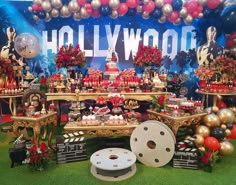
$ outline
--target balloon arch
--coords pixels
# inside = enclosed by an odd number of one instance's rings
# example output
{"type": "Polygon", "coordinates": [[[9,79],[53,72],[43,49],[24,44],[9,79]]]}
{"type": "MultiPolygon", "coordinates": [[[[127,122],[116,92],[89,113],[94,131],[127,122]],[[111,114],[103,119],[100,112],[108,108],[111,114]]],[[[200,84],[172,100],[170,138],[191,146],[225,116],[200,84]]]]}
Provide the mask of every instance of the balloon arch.
{"type": "Polygon", "coordinates": [[[169,21],[174,24],[177,25],[184,21],[185,24],[191,24],[193,20],[197,18],[201,18],[207,13],[214,11],[221,11],[228,1],[222,0],[50,0],[52,1],[44,0],[33,0],[32,6],[29,6],[28,9],[33,15],[34,21],[42,20],[49,21],[53,18],[61,17],[63,18],[72,17],[77,21],[91,17],[91,16],[97,18],[102,16],[105,17],[110,17],[114,19],[120,16],[132,16],[141,15],[145,19],[152,18],[156,20],[160,23],[165,23],[163,22],[169,21]]]}

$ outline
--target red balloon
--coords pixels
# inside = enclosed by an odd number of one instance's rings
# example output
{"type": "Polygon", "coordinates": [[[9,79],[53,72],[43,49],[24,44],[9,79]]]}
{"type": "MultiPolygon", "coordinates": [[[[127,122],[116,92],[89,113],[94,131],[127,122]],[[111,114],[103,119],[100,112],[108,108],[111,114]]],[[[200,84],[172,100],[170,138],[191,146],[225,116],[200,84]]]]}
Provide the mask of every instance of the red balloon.
{"type": "Polygon", "coordinates": [[[101,4],[104,5],[108,4],[109,2],[109,0],[100,0],[101,4]]]}
{"type": "Polygon", "coordinates": [[[215,151],[220,149],[220,144],[218,140],[214,137],[206,137],[204,141],[204,145],[210,149],[211,151],[215,151]]]}
{"type": "Polygon", "coordinates": [[[174,12],[170,12],[172,13],[167,17],[170,22],[174,23],[179,17],[179,13],[176,11],[172,11],[174,12]]]}
{"type": "Polygon", "coordinates": [[[200,13],[203,11],[203,6],[199,4],[198,3],[197,11],[200,13]]]}
{"type": "Polygon", "coordinates": [[[188,1],[190,2],[186,2],[185,5],[186,8],[188,13],[190,14],[197,9],[198,5],[198,2],[196,1],[188,1]]]}
{"type": "Polygon", "coordinates": [[[88,2],[85,0],[77,0],[77,3],[82,6],[83,6],[88,2]]]}
{"type": "Polygon", "coordinates": [[[227,108],[227,106],[223,100],[218,99],[216,102],[216,106],[220,109],[227,108]]]}
{"type": "Polygon", "coordinates": [[[228,36],[227,35],[226,42],[226,47],[228,48],[232,48],[236,46],[236,40],[235,42],[236,38],[236,33],[234,33],[232,34],[228,36]]]}
{"type": "Polygon", "coordinates": [[[127,0],[126,3],[129,8],[136,8],[138,6],[138,2],[135,0],[127,0]]]}
{"type": "Polygon", "coordinates": [[[198,17],[199,14],[198,11],[193,11],[191,15],[195,18],[198,17]]]}
{"type": "Polygon", "coordinates": [[[164,4],[172,4],[173,0],[164,0],[164,4]]]}
{"type": "Polygon", "coordinates": [[[207,0],[206,4],[209,9],[215,9],[219,6],[220,2],[220,0],[207,0]]]}
{"type": "Polygon", "coordinates": [[[38,4],[33,4],[32,6],[32,10],[35,11],[42,11],[43,10],[41,6],[38,4]]]}
{"type": "Polygon", "coordinates": [[[93,10],[92,12],[92,16],[96,18],[100,17],[100,14],[98,10],[93,10]]]}
{"type": "Polygon", "coordinates": [[[226,138],[232,139],[236,139],[236,125],[233,125],[233,128],[231,130],[231,135],[230,135],[226,138]]]}
{"type": "Polygon", "coordinates": [[[121,15],[121,16],[126,14],[128,10],[128,7],[126,3],[120,3],[120,4],[117,10],[118,14],[121,15]]]}
{"type": "Polygon", "coordinates": [[[155,8],[155,3],[152,1],[150,1],[143,6],[143,10],[147,12],[148,13],[152,12],[155,8]]]}

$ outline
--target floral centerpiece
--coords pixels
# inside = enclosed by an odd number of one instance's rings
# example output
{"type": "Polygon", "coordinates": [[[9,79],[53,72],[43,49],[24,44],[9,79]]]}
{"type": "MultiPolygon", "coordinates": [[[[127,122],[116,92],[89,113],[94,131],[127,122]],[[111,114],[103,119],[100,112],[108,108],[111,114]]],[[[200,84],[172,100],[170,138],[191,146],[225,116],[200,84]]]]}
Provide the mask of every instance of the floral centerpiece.
{"type": "Polygon", "coordinates": [[[194,72],[197,77],[201,80],[208,80],[215,74],[214,70],[209,68],[210,67],[199,67],[199,68],[194,71],[196,72],[194,72]]]}
{"type": "Polygon", "coordinates": [[[78,44],[74,47],[73,46],[71,43],[69,46],[61,46],[55,58],[56,66],[59,68],[65,67],[66,68],[73,66],[81,66],[85,65],[86,60],[85,56],[85,52],[83,52],[78,44]]]}
{"type": "Polygon", "coordinates": [[[160,111],[164,110],[166,102],[166,99],[164,95],[162,95],[158,97],[154,96],[151,96],[152,98],[151,102],[153,106],[153,108],[158,112],[162,112],[160,111]]]}
{"type": "Polygon", "coordinates": [[[229,79],[233,80],[236,76],[236,67],[235,69],[236,61],[234,59],[227,56],[221,56],[217,58],[212,62],[211,66],[213,70],[214,70],[216,74],[218,74],[222,76],[223,74],[227,74],[229,78],[229,79]]]}
{"type": "Polygon", "coordinates": [[[206,151],[201,151],[200,153],[201,155],[200,160],[201,158],[200,163],[200,165],[199,165],[204,171],[208,172],[212,172],[213,168],[216,163],[220,161],[220,156],[217,154],[220,152],[216,151],[212,151],[207,148],[206,151]]]}
{"type": "Polygon", "coordinates": [[[32,140],[32,144],[30,148],[28,148],[27,153],[27,158],[25,162],[26,163],[28,163],[30,168],[33,170],[37,170],[41,171],[42,170],[46,167],[47,167],[48,163],[52,160],[51,151],[47,149],[49,148],[47,146],[43,141],[42,143],[38,145],[33,141],[32,140]]]}
{"type": "Polygon", "coordinates": [[[149,46],[139,45],[139,47],[138,52],[137,52],[135,57],[133,63],[139,67],[148,66],[159,66],[161,63],[162,59],[162,55],[161,51],[157,47],[153,47],[149,46]]]}

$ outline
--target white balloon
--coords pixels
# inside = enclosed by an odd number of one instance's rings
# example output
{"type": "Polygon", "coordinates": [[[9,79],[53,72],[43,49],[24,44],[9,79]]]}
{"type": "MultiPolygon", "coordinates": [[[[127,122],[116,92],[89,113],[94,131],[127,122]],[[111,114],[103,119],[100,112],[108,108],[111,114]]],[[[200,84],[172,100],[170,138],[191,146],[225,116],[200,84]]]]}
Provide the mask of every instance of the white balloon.
{"type": "Polygon", "coordinates": [[[23,33],[19,35],[15,38],[14,47],[15,49],[19,55],[25,58],[33,58],[37,56],[40,52],[40,42],[38,38],[34,34],[28,33],[23,33]]]}
{"type": "Polygon", "coordinates": [[[111,18],[116,19],[118,16],[118,12],[115,10],[113,10],[110,16],[111,18]]]}
{"type": "Polygon", "coordinates": [[[164,4],[164,0],[155,0],[155,3],[157,7],[162,7],[164,4]]]}
{"type": "Polygon", "coordinates": [[[148,12],[144,11],[142,15],[142,18],[145,19],[149,19],[149,17],[150,17],[148,12]]]}
{"type": "Polygon", "coordinates": [[[51,3],[48,1],[43,1],[41,6],[43,7],[41,8],[47,12],[49,12],[52,8],[51,3]]]}
{"type": "Polygon", "coordinates": [[[80,10],[80,13],[81,17],[85,19],[89,17],[90,16],[87,12],[86,8],[84,7],[83,6],[80,10]]]}
{"type": "Polygon", "coordinates": [[[33,15],[33,19],[36,21],[39,21],[40,19],[37,15],[33,15]]]}

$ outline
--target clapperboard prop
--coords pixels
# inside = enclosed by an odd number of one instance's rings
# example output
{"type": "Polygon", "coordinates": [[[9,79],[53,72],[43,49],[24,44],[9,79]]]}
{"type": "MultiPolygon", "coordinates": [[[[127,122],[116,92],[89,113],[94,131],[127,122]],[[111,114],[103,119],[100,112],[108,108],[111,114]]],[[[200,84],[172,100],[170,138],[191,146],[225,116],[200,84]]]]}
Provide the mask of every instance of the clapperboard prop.
{"type": "Polygon", "coordinates": [[[86,141],[84,137],[83,136],[84,133],[81,131],[77,132],[71,133],[68,134],[64,134],[63,136],[57,136],[56,140],[57,146],[57,163],[59,164],[71,162],[79,161],[87,159],[86,148],[86,141]]]}
{"type": "Polygon", "coordinates": [[[191,138],[177,143],[176,146],[175,152],[173,158],[173,167],[180,168],[197,169],[198,169],[199,159],[200,154],[199,153],[194,143],[194,138],[191,138]]]}

